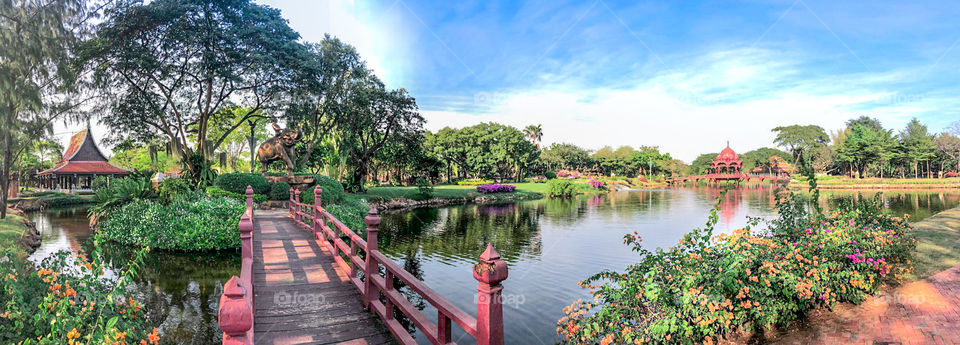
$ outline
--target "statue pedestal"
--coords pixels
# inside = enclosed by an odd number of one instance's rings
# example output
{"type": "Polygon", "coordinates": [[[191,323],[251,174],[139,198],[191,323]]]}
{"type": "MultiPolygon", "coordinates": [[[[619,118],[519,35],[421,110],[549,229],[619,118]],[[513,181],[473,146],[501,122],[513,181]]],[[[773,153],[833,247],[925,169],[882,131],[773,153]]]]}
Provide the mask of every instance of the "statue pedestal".
{"type": "Polygon", "coordinates": [[[292,187],[302,191],[306,191],[315,181],[313,176],[298,175],[294,176],[264,176],[271,184],[271,185],[279,182],[283,182],[287,183],[292,187]]]}

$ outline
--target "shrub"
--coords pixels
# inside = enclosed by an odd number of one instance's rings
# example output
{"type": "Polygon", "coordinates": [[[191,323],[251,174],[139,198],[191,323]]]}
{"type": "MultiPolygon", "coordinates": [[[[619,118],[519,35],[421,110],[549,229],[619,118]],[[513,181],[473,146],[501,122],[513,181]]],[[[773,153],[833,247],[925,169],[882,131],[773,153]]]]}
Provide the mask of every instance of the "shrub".
{"type": "Polygon", "coordinates": [[[458,185],[467,186],[475,186],[485,184],[489,184],[493,183],[493,181],[481,179],[466,179],[457,182],[458,185]]]}
{"type": "MultiPolygon", "coordinates": [[[[214,186],[206,187],[206,193],[208,197],[214,198],[221,197],[225,197],[240,201],[245,203],[245,194],[234,193],[226,191],[214,186]]],[[[268,201],[268,196],[261,194],[253,194],[253,201],[258,204],[268,201]]]]}
{"type": "Polygon", "coordinates": [[[131,201],[144,199],[152,197],[153,191],[150,180],[139,178],[128,177],[111,179],[108,184],[101,184],[99,188],[94,190],[94,202],[97,204],[91,208],[90,212],[96,215],[100,215],[119,207],[131,201]]]}
{"type": "Polygon", "coordinates": [[[178,178],[167,178],[157,186],[160,201],[166,204],[169,204],[177,199],[185,197],[192,192],[185,182],[178,178]]]}
{"type": "Polygon", "coordinates": [[[955,171],[952,171],[950,172],[945,173],[946,178],[947,177],[956,177],[960,176],[960,173],[959,173],[955,171]]]}
{"type": "Polygon", "coordinates": [[[428,198],[432,197],[433,191],[433,187],[431,183],[422,177],[418,177],[416,180],[416,184],[418,189],[418,194],[424,198],[428,198]]]}
{"type": "Polygon", "coordinates": [[[151,200],[135,200],[124,205],[111,213],[98,225],[97,232],[105,239],[123,244],[181,251],[200,251],[239,248],[239,232],[237,226],[245,205],[240,201],[230,198],[208,198],[203,197],[192,200],[179,199],[167,206],[151,200]]]}
{"type": "Polygon", "coordinates": [[[82,253],[72,258],[64,250],[36,265],[30,261],[9,253],[4,255],[0,269],[0,305],[3,312],[0,316],[0,344],[95,344],[124,343],[121,339],[133,344],[147,343],[157,344],[159,337],[156,329],[147,325],[144,317],[145,311],[136,294],[129,294],[134,275],[142,261],[143,251],[138,252],[129,265],[122,270],[115,270],[105,276],[106,268],[100,261],[99,252],[88,256],[94,260],[90,261],[82,253]]]}
{"type": "Polygon", "coordinates": [[[548,171],[544,173],[544,175],[546,178],[547,179],[553,179],[557,178],[557,174],[555,172],[551,171],[548,171]]]}
{"type": "Polygon", "coordinates": [[[214,180],[214,185],[226,191],[241,194],[245,193],[247,186],[251,186],[253,189],[255,194],[266,194],[270,193],[271,189],[269,181],[261,175],[248,173],[230,173],[221,175],[214,180]]]}
{"type": "MultiPolygon", "coordinates": [[[[319,185],[322,190],[322,206],[339,203],[343,200],[345,193],[343,185],[337,180],[325,175],[314,174],[315,181],[315,185],[319,185]]],[[[312,187],[309,193],[310,203],[313,203],[313,198],[312,187]]],[[[304,194],[301,194],[301,199],[303,199],[304,194]]]]}
{"type": "Polygon", "coordinates": [[[752,232],[750,227],[713,237],[714,227],[718,220],[720,197],[705,227],[686,234],[675,247],[650,251],[641,246],[641,240],[635,233],[626,235],[624,242],[640,255],[640,261],[622,273],[605,271],[588,278],[579,284],[592,291],[597,303],[576,302],[563,310],[568,315],[558,321],[558,331],[568,343],[629,343],[634,341],[656,343],[709,343],[746,331],[759,332],[788,324],[816,308],[830,308],[841,302],[861,303],[868,295],[878,292],[883,283],[899,282],[903,275],[911,270],[910,255],[916,243],[905,220],[882,214],[878,201],[842,204],[832,215],[816,213],[814,205],[795,195],[778,206],[778,218],[771,222],[765,232],[752,232]]]}
{"type": "Polygon", "coordinates": [[[592,188],[597,189],[603,189],[605,185],[606,184],[602,181],[596,180],[592,178],[589,180],[589,184],[590,184],[592,188]]]}
{"type": "Polygon", "coordinates": [[[573,179],[580,178],[581,176],[580,172],[572,171],[561,170],[556,173],[556,177],[559,178],[573,179]]]}
{"type": "Polygon", "coordinates": [[[271,188],[269,196],[270,200],[289,200],[290,196],[290,190],[291,186],[285,182],[278,182],[273,184],[271,188]]]}
{"type": "Polygon", "coordinates": [[[549,181],[548,186],[548,193],[550,197],[570,197],[578,194],[577,187],[575,183],[569,180],[563,179],[555,179],[549,181]]]}
{"type": "Polygon", "coordinates": [[[509,193],[514,191],[516,187],[515,185],[503,184],[485,184],[476,187],[477,192],[484,194],[495,193],[509,193]]]}

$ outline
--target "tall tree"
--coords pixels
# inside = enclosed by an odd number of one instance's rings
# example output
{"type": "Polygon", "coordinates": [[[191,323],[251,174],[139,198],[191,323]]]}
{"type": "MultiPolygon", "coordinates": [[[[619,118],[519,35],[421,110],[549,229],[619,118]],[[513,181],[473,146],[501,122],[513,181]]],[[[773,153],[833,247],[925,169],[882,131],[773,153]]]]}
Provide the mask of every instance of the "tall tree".
{"type": "Polygon", "coordinates": [[[774,128],[772,131],[777,133],[774,143],[789,150],[795,159],[794,166],[798,163],[802,155],[810,154],[816,152],[819,148],[824,146],[828,143],[830,139],[824,129],[819,126],[813,125],[793,125],[789,126],[782,126],[774,128]]]}
{"type": "Polygon", "coordinates": [[[71,66],[72,49],[83,25],[86,13],[85,2],[80,0],[9,0],[0,2],[0,81],[0,164],[0,219],[6,217],[6,204],[10,182],[11,169],[22,153],[31,147],[30,141],[42,136],[43,132],[49,132],[51,121],[70,107],[58,109],[57,94],[74,80],[76,69],[71,66]]]}
{"type": "Polygon", "coordinates": [[[914,117],[900,133],[901,144],[903,145],[907,160],[912,165],[915,177],[919,177],[919,166],[920,162],[925,162],[929,163],[929,160],[935,157],[935,145],[933,136],[929,134],[927,126],[921,123],[914,117]]]}
{"type": "Polygon", "coordinates": [[[935,142],[936,144],[938,153],[944,157],[941,160],[941,171],[943,171],[945,167],[943,165],[952,160],[955,163],[954,170],[960,172],[960,137],[958,137],[948,133],[942,133],[937,138],[935,142]]]}
{"type": "Polygon", "coordinates": [[[143,142],[163,136],[183,151],[182,157],[190,157],[195,151],[208,156],[222,145],[231,133],[260,111],[274,107],[300,82],[308,79],[314,65],[308,50],[298,42],[299,36],[280,15],[279,10],[256,4],[249,0],[157,0],[144,4],[137,2],[123,2],[108,12],[105,20],[99,25],[96,36],[84,43],[84,58],[95,65],[97,85],[107,91],[110,109],[100,120],[116,130],[113,138],[130,138],[143,142]],[[218,124],[224,128],[217,136],[211,137],[211,126],[222,109],[236,105],[244,106],[249,111],[228,123],[218,124]]]}
{"type": "Polygon", "coordinates": [[[542,140],[543,133],[541,124],[536,125],[530,125],[524,128],[523,132],[527,139],[529,139],[531,143],[535,145],[538,150],[540,148],[540,144],[542,140]]]}

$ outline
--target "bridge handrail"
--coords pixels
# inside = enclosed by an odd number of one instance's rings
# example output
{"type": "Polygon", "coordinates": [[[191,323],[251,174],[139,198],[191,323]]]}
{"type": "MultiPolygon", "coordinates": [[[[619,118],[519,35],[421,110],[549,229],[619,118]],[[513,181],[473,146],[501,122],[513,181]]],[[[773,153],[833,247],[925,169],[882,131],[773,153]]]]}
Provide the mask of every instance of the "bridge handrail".
{"type": "Polygon", "coordinates": [[[432,344],[454,344],[452,337],[452,323],[456,323],[468,334],[476,339],[478,345],[500,345],[504,344],[501,296],[502,287],[499,283],[507,278],[507,265],[489,243],[486,250],[480,257],[481,261],[473,268],[473,277],[478,280],[477,317],[472,316],[452,303],[379,251],[377,247],[377,237],[380,220],[376,210],[372,207],[365,218],[367,240],[362,238],[324,209],[321,204],[322,189],[318,185],[314,190],[314,206],[300,202],[300,192],[291,187],[288,213],[298,225],[312,231],[322,246],[330,251],[335,261],[348,275],[351,282],[362,294],[364,306],[377,314],[401,344],[416,344],[415,340],[395,317],[394,312],[395,308],[408,317],[432,344]],[[431,321],[394,287],[394,279],[398,279],[438,310],[437,323],[431,321]],[[363,272],[363,280],[358,276],[358,272],[363,272]],[[380,300],[380,293],[384,294],[384,300],[380,300]],[[309,225],[302,219],[310,219],[309,225]],[[380,267],[384,268],[382,277],[380,267]],[[365,254],[361,258],[360,251],[365,254]]]}
{"type": "Polygon", "coordinates": [[[241,240],[241,272],[239,277],[233,275],[224,286],[223,294],[221,295],[218,313],[218,323],[223,333],[222,341],[224,345],[252,345],[254,337],[254,294],[252,274],[253,256],[253,233],[254,225],[253,192],[252,186],[248,186],[246,190],[246,207],[240,218],[238,226],[241,240]]]}

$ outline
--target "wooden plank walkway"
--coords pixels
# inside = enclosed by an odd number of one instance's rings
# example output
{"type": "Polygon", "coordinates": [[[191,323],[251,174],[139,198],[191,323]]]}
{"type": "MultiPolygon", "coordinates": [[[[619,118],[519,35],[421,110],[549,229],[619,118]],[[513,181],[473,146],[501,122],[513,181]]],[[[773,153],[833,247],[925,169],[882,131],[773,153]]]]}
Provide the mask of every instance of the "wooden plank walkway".
{"type": "Polygon", "coordinates": [[[321,247],[309,231],[298,227],[287,215],[287,210],[256,211],[253,248],[253,281],[255,297],[254,344],[346,344],[355,345],[394,344],[395,340],[377,316],[362,306],[362,298],[355,287],[351,285],[346,274],[337,266],[328,250],[321,247]]]}

